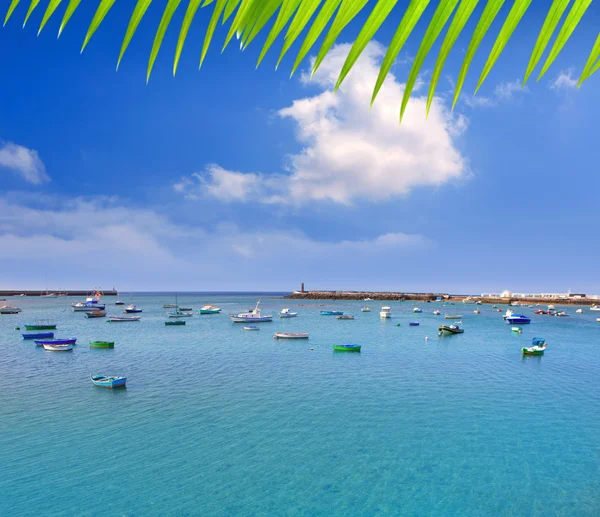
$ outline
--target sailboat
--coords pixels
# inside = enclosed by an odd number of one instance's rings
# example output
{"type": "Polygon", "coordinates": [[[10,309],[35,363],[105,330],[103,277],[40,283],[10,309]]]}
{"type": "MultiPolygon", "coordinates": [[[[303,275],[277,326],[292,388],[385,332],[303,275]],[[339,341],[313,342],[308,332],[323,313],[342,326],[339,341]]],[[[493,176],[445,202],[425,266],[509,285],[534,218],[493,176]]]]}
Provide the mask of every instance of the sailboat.
{"type": "Polygon", "coordinates": [[[124,305],[125,303],[119,299],[119,294],[117,290],[117,302],[116,300],[115,305],[124,305]]]}
{"type": "Polygon", "coordinates": [[[175,294],[176,300],[177,301],[173,304],[174,303],[163,304],[163,308],[173,308],[177,309],[178,308],[177,297],[177,293],[175,294]]]}

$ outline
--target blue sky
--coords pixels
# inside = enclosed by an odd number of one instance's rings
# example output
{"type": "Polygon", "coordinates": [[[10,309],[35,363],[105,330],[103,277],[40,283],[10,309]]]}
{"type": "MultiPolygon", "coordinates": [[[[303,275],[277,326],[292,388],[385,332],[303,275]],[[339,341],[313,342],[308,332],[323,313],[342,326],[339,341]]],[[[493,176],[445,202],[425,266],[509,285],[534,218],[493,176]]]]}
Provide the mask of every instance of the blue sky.
{"type": "Polygon", "coordinates": [[[425,25],[420,24],[399,57],[372,111],[367,108],[377,69],[405,3],[383,27],[337,95],[331,95],[332,84],[364,15],[350,25],[312,82],[306,75],[307,66],[289,80],[296,44],[278,71],[273,70],[279,47],[255,70],[262,38],[241,53],[234,43],[221,55],[219,49],[226,32],[220,29],[201,72],[197,66],[209,10],[200,10],[187,41],[176,79],[171,74],[173,51],[184,9],[176,13],[147,86],[145,80],[147,59],[163,4],[152,4],[117,73],[114,66],[133,3],[118,2],[81,56],[78,51],[95,6],[81,6],[57,41],[60,14],[36,37],[43,10],[35,12],[24,30],[20,27],[27,6],[20,6],[0,35],[3,52],[0,96],[0,286],[15,288],[116,288],[124,290],[293,290],[303,280],[309,288],[471,292],[538,290],[600,292],[597,233],[600,151],[594,140],[600,108],[597,74],[578,89],[573,86],[597,35],[600,8],[594,4],[545,78],[522,89],[519,84],[549,2],[536,0],[476,98],[471,94],[502,20],[497,20],[476,56],[459,104],[453,114],[448,110],[452,87],[478,16],[472,20],[450,56],[438,88],[438,98],[428,120],[424,118],[424,99],[439,43],[422,69],[422,85],[415,91],[402,126],[397,125],[401,93],[425,25]]]}

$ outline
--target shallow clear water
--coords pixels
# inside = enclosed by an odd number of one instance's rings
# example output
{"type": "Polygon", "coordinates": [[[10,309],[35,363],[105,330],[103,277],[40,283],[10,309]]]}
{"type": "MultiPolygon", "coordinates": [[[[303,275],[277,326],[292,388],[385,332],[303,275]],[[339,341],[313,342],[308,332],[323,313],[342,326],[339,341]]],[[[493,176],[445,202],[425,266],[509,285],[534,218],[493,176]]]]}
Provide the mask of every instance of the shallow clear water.
{"type": "MultiPolygon", "coordinates": [[[[249,332],[229,321],[226,315],[253,307],[256,297],[241,295],[179,295],[179,304],[196,308],[206,303],[221,305],[224,314],[188,317],[186,327],[165,327],[164,303],[174,302],[171,296],[135,295],[123,299],[144,309],[141,322],[111,324],[71,311],[72,298],[12,298],[8,303],[22,307],[21,315],[0,317],[0,515],[198,515],[599,515],[600,507],[600,324],[587,308],[581,316],[569,307],[570,318],[535,316],[521,335],[513,334],[494,309],[484,305],[476,316],[472,305],[421,304],[424,314],[412,314],[413,304],[392,302],[393,320],[379,320],[380,303],[368,302],[374,312],[360,313],[365,302],[294,302],[263,295],[263,310],[269,314],[288,306],[299,312],[299,318],[260,324],[261,331],[249,332]],[[58,323],[57,337],[78,337],[78,344],[71,353],[48,352],[23,339],[15,327],[44,317],[58,323]],[[436,328],[446,320],[431,313],[435,309],[464,315],[465,334],[440,338],[436,328]],[[94,387],[88,378],[91,372],[128,376],[127,389],[112,391],[94,387]],[[545,337],[549,345],[545,356],[522,358],[519,349],[535,336],[545,337]],[[278,341],[271,338],[275,330],[310,333],[310,341],[278,341]],[[356,316],[354,322],[319,316],[322,308],[343,310],[356,316]],[[332,352],[334,343],[361,343],[361,354],[332,352]],[[89,349],[89,340],[114,339],[114,350],[89,349]],[[420,321],[420,327],[408,327],[408,321],[420,321]]],[[[105,298],[110,315],[122,312],[112,298],[105,298]]]]}

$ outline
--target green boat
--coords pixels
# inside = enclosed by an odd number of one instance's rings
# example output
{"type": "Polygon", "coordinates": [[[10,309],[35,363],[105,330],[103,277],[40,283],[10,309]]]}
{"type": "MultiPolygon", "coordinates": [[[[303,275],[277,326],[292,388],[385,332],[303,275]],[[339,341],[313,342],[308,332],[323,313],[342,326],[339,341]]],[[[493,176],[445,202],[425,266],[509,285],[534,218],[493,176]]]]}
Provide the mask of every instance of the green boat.
{"type": "Polygon", "coordinates": [[[179,320],[175,321],[166,321],[165,324],[167,326],[177,326],[186,325],[186,321],[184,320],[179,320]]]}
{"type": "Polygon", "coordinates": [[[25,325],[26,330],[53,330],[57,328],[57,324],[34,324],[30,325],[25,325]]]}
{"type": "Polygon", "coordinates": [[[520,327],[512,327],[511,331],[517,333],[522,333],[522,328],[520,327]]]}
{"type": "Polygon", "coordinates": [[[531,347],[522,347],[522,355],[543,355],[547,346],[545,340],[542,338],[533,338],[531,347]]]}
{"type": "Polygon", "coordinates": [[[90,341],[88,345],[92,348],[110,349],[114,348],[114,342],[106,341],[90,341]]]}
{"type": "Polygon", "coordinates": [[[333,348],[334,351],[349,352],[360,352],[361,350],[361,345],[351,344],[346,344],[344,345],[334,345],[333,348]]]}
{"type": "Polygon", "coordinates": [[[203,307],[199,309],[199,314],[217,314],[221,313],[221,308],[213,306],[213,305],[208,304],[203,307]]]}

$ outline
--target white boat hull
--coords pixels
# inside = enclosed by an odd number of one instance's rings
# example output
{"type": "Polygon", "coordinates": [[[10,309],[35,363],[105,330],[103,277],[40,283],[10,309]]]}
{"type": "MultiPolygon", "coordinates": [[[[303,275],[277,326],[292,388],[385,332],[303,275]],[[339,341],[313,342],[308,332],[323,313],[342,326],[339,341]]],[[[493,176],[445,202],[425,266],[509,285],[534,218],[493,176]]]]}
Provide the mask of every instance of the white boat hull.
{"type": "Polygon", "coordinates": [[[231,318],[232,322],[237,323],[250,323],[271,322],[272,320],[272,316],[268,316],[257,318],[251,318],[241,317],[231,316],[231,318]]]}
{"type": "Polygon", "coordinates": [[[45,350],[52,351],[71,351],[73,348],[73,344],[59,345],[44,344],[43,346],[45,350]]]}
{"type": "Polygon", "coordinates": [[[382,319],[386,319],[391,318],[391,313],[389,312],[380,312],[380,318],[382,319]]]}

